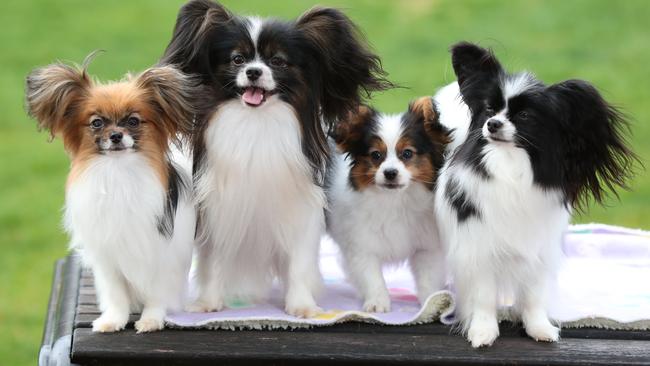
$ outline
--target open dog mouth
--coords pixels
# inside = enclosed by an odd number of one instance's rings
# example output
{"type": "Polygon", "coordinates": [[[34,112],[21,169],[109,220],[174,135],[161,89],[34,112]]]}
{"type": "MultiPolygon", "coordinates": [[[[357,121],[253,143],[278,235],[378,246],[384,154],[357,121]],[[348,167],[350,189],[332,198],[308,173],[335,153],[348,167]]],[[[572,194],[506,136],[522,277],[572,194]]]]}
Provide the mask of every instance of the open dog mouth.
{"type": "Polygon", "coordinates": [[[242,100],[249,106],[253,107],[257,107],[263,104],[269,97],[275,93],[275,91],[269,91],[263,88],[252,86],[246,87],[240,90],[242,100]]]}

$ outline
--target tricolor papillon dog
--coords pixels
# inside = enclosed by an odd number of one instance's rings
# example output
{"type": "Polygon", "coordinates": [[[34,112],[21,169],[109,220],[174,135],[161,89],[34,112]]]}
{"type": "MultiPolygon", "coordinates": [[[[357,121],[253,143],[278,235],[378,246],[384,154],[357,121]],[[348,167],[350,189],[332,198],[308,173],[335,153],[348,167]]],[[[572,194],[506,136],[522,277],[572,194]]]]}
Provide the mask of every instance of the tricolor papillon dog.
{"type": "Polygon", "coordinates": [[[445,259],[434,221],[433,204],[437,173],[443,163],[443,153],[450,134],[438,121],[438,114],[431,97],[423,97],[412,103],[407,112],[396,115],[384,115],[364,105],[339,122],[334,134],[338,152],[333,160],[328,177],[327,191],[329,207],[327,217],[328,232],[340,246],[347,276],[363,296],[363,310],[370,312],[388,312],[391,306],[389,294],[382,273],[382,265],[409,262],[415,282],[421,304],[434,292],[443,288],[446,280],[445,259]]]}
{"type": "Polygon", "coordinates": [[[66,186],[64,224],[71,237],[71,247],[80,253],[83,263],[91,268],[94,276],[101,316],[93,322],[93,332],[111,332],[124,329],[131,311],[143,311],[135,325],[137,332],[147,332],[162,329],[167,310],[181,310],[191,260],[195,223],[195,212],[191,200],[189,163],[182,167],[171,160],[169,143],[190,132],[193,113],[190,92],[197,83],[180,71],[170,66],[151,68],[136,76],[129,76],[122,81],[104,84],[95,81],[86,73],[86,66],[79,68],[59,63],[34,70],[27,78],[27,104],[29,114],[38,120],[40,127],[50,131],[52,137],[61,137],[71,160],[71,167],[66,186]]]}
{"type": "Polygon", "coordinates": [[[197,299],[188,311],[219,311],[229,299],[257,300],[266,296],[275,277],[281,278],[286,292],[285,310],[298,317],[310,317],[320,312],[314,297],[321,281],[318,263],[320,237],[324,230],[325,195],[322,187],[328,151],[325,131],[333,121],[346,115],[368,91],[386,87],[378,57],[371,53],[351,21],[341,11],[316,7],[292,22],[235,15],[219,4],[208,0],[192,0],[180,9],[172,39],[161,62],[180,65],[183,71],[199,75],[211,101],[210,106],[198,111],[193,142],[193,175],[198,215],[197,238],[197,299]]]}
{"type": "Polygon", "coordinates": [[[500,298],[514,299],[514,309],[520,316],[528,335],[538,341],[558,341],[559,329],[550,322],[547,315],[548,290],[554,280],[561,254],[561,243],[573,210],[585,208],[590,196],[599,203],[607,196],[606,190],[625,185],[636,157],[626,145],[624,135],[627,125],[621,114],[606,101],[592,85],[582,80],[569,80],[548,86],[527,72],[507,73],[490,51],[468,43],[459,43],[452,48],[452,62],[458,81],[443,89],[436,98],[440,105],[441,121],[446,127],[460,129],[455,134],[456,142],[441,172],[436,190],[435,209],[443,242],[448,246],[448,260],[457,294],[457,313],[463,330],[473,347],[490,346],[499,335],[497,312],[500,298]]]}

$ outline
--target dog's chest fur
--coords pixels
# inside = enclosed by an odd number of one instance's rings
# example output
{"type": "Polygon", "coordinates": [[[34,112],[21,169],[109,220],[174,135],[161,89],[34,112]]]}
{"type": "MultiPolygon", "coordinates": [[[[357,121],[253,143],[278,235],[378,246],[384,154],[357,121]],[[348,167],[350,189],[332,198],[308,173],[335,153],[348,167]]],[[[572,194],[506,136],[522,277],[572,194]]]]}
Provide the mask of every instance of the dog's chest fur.
{"type": "Polygon", "coordinates": [[[124,153],[119,156],[101,156],[93,159],[82,175],[69,186],[66,195],[64,222],[66,228],[72,235],[72,246],[93,255],[101,256],[105,254],[110,256],[104,258],[126,256],[143,257],[145,253],[156,248],[147,248],[148,243],[161,241],[163,237],[149,238],[152,233],[158,233],[157,227],[159,219],[164,215],[165,191],[157,174],[139,153],[124,153]]]}
{"type": "Polygon", "coordinates": [[[282,225],[290,224],[291,218],[318,207],[324,207],[325,198],[322,189],[314,184],[311,166],[302,151],[300,125],[291,106],[274,97],[258,108],[246,107],[237,100],[226,102],[213,115],[205,132],[204,139],[206,153],[195,184],[198,205],[205,216],[201,220],[207,220],[202,230],[211,230],[209,226],[219,226],[212,233],[213,244],[233,248],[251,245],[251,250],[264,251],[259,243],[266,243],[266,250],[273,251],[291,240],[285,237],[282,225]]]}

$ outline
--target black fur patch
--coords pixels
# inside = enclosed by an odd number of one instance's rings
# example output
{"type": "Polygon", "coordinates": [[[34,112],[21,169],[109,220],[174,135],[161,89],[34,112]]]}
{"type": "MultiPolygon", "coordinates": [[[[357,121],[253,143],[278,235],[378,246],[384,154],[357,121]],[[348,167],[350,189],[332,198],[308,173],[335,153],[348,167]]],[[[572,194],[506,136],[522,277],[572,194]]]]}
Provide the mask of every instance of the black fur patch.
{"type": "Polygon", "coordinates": [[[465,192],[461,189],[459,184],[453,180],[449,180],[445,187],[445,195],[448,201],[457,213],[458,222],[461,223],[473,217],[479,219],[481,218],[480,212],[476,205],[470,201],[465,192]]]}
{"type": "Polygon", "coordinates": [[[248,29],[249,20],[232,13],[218,3],[208,0],[192,0],[183,6],[179,12],[173,36],[161,60],[162,64],[174,64],[186,73],[199,75],[206,90],[197,90],[197,93],[210,94],[211,106],[200,107],[196,119],[194,143],[194,171],[201,170],[205,152],[203,137],[211,115],[217,107],[228,100],[239,98],[241,92],[234,81],[241,65],[231,63],[232,52],[240,53],[246,60],[258,58],[272,69],[274,79],[277,83],[276,92],[279,98],[292,106],[299,120],[302,134],[302,151],[311,163],[315,184],[323,185],[328,151],[325,130],[330,129],[335,120],[342,118],[360,102],[363,95],[375,90],[383,90],[393,85],[385,80],[379,57],[372,52],[351,20],[339,10],[315,7],[295,21],[264,20],[255,48],[248,29]],[[269,61],[281,54],[287,64],[282,67],[274,67],[269,61]]]}
{"type": "Polygon", "coordinates": [[[159,217],[157,227],[160,234],[167,238],[172,236],[174,229],[175,216],[180,196],[184,194],[188,194],[188,178],[183,176],[183,173],[178,170],[170,161],[168,164],[168,185],[167,194],[163,216],[159,217]]]}
{"type": "Polygon", "coordinates": [[[482,159],[483,155],[482,150],[486,144],[486,140],[479,134],[481,132],[479,128],[478,130],[470,130],[470,134],[467,139],[455,152],[451,158],[452,160],[452,164],[456,164],[460,163],[469,166],[477,175],[486,180],[490,178],[490,175],[486,168],[482,159]]]}
{"type": "Polygon", "coordinates": [[[579,80],[569,80],[548,86],[528,74],[512,74],[505,71],[491,51],[468,43],[461,43],[452,47],[452,61],[459,83],[461,95],[473,114],[468,139],[458,150],[452,160],[452,164],[467,164],[485,178],[490,178],[482,163],[482,149],[488,142],[482,135],[482,127],[495,112],[506,110],[508,120],[515,126],[514,145],[526,151],[533,171],[533,182],[542,189],[561,192],[563,204],[578,210],[585,208],[591,198],[602,204],[609,191],[616,195],[615,187],[627,188],[627,181],[638,158],[629,148],[626,138],[628,124],[623,114],[607,102],[590,83],[579,80]],[[515,95],[505,96],[507,83],[520,84],[521,90],[515,95]]]}

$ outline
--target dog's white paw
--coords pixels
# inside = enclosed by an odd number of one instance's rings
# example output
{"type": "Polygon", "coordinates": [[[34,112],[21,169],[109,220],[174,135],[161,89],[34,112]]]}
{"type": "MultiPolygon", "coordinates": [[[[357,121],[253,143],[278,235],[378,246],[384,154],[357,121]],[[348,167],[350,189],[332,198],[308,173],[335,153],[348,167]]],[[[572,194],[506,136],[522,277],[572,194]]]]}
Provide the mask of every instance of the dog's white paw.
{"type": "Polygon", "coordinates": [[[306,304],[304,305],[286,305],[285,310],[287,314],[300,318],[311,318],[316,316],[322,313],[323,311],[322,309],[314,304],[306,304]]]}
{"type": "Polygon", "coordinates": [[[547,322],[536,323],[525,326],[526,332],[529,336],[537,341],[550,342],[557,342],[559,339],[560,328],[553,326],[550,322],[546,321],[547,322]]]}
{"type": "Polygon", "coordinates": [[[363,310],[366,312],[372,312],[383,313],[391,311],[391,306],[390,297],[387,295],[381,295],[379,296],[375,296],[371,298],[366,299],[363,305],[363,310]]]}
{"type": "Polygon", "coordinates": [[[224,306],[223,302],[219,300],[215,301],[196,300],[196,301],[192,303],[185,306],[184,310],[187,312],[197,313],[208,312],[214,312],[222,310],[224,306]]]}
{"type": "Polygon", "coordinates": [[[128,319],[124,319],[103,315],[98,318],[94,320],[92,324],[92,328],[93,332],[106,333],[119,331],[124,329],[127,323],[128,319]]]}
{"type": "Polygon", "coordinates": [[[141,318],[135,322],[135,328],[138,333],[143,333],[157,331],[164,329],[164,322],[162,318],[141,318]]]}
{"type": "Polygon", "coordinates": [[[473,348],[477,348],[482,347],[491,346],[499,335],[499,331],[498,324],[492,324],[483,323],[479,324],[473,324],[471,325],[467,335],[469,343],[470,341],[473,348]]]}

